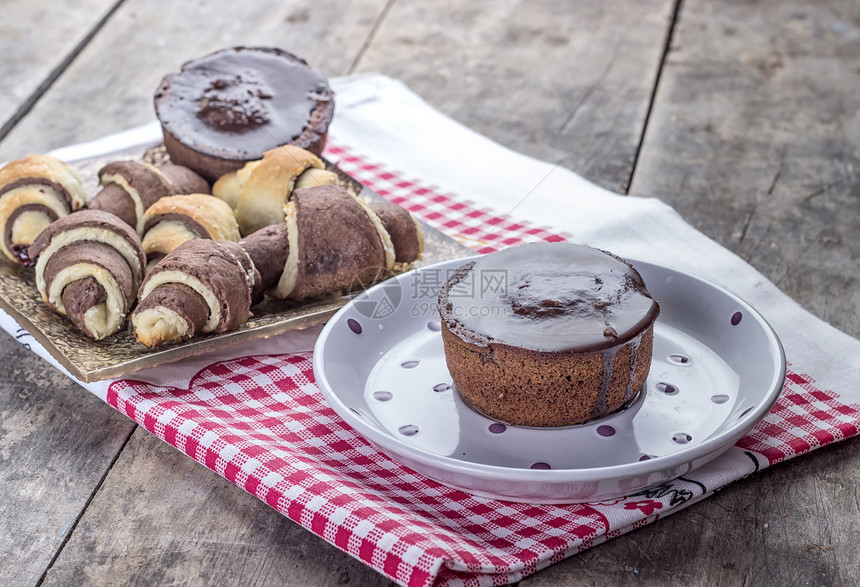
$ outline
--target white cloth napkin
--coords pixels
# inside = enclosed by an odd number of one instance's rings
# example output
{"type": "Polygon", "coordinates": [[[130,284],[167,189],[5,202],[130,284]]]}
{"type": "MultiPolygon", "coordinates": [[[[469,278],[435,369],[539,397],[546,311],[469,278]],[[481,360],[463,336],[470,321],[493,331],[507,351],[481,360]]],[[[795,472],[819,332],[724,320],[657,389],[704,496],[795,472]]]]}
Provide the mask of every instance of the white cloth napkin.
{"type": "MultiPolygon", "coordinates": [[[[330,131],[331,142],[372,162],[377,162],[407,178],[497,217],[508,217],[571,235],[572,239],[623,255],[684,270],[726,287],[758,309],[775,329],[783,343],[795,377],[786,383],[799,398],[810,389],[804,376],[813,378],[817,388],[807,401],[826,403],[836,397],[841,404],[856,404],[860,398],[860,342],[812,316],[742,260],[685,223],[674,210],[657,199],[615,195],[568,170],[515,153],[445,117],[396,80],[378,75],[362,75],[331,80],[338,97],[337,115],[330,131]]],[[[515,580],[562,557],[609,538],[633,528],[707,497],[714,490],[765,465],[858,432],[860,411],[831,410],[826,428],[803,424],[785,451],[764,459],[736,447],[680,481],[677,487],[647,495],[648,500],[593,504],[592,510],[609,521],[602,533],[550,547],[523,566],[521,552],[496,552],[494,548],[450,551],[446,556],[432,550],[416,550],[431,563],[418,562],[393,572],[374,558],[343,548],[404,585],[418,580],[410,573],[423,569],[429,582],[435,578],[450,585],[472,583],[459,573],[478,573],[480,585],[515,580]],[[473,570],[459,554],[501,557],[473,570]],[[694,499],[688,487],[698,486],[694,499]],[[672,499],[686,490],[685,499],[672,499]]],[[[186,389],[204,365],[251,355],[289,354],[312,350],[320,328],[310,328],[133,374],[134,379],[150,384],[186,389]]],[[[154,123],[93,142],[59,149],[52,154],[69,161],[135,146],[153,144],[160,140],[160,127],[154,123]]],[[[57,363],[7,315],[0,312],[0,326],[61,370],[57,363]]],[[[767,425],[773,430],[798,427],[793,406],[778,406],[767,425]]],[[[110,381],[81,384],[104,400],[118,407],[117,393],[108,401],[110,381]]],[[[573,520],[586,508],[557,509],[563,519],[573,520]]],[[[124,402],[152,402],[130,391],[120,399],[124,402]]],[[[783,437],[763,431],[758,452],[767,451],[768,438],[783,437]]],[[[258,482],[251,490],[245,481],[231,479],[264,500],[258,482]]],[[[289,516],[289,502],[272,504],[289,516]]],[[[495,513],[508,515],[517,508],[501,508],[495,513]]],[[[519,512],[510,519],[522,526],[519,512]]],[[[549,533],[547,545],[558,542],[549,533]]],[[[449,540],[464,535],[460,529],[449,540]]]]}

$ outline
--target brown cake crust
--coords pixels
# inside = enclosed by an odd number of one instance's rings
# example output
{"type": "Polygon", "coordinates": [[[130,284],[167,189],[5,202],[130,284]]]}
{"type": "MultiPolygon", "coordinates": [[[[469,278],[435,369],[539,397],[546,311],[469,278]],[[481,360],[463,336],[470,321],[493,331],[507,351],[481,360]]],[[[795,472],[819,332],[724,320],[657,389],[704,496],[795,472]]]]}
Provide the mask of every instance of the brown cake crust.
{"type": "MultiPolygon", "coordinates": [[[[442,337],[448,369],[459,393],[473,407],[488,416],[513,425],[551,427],[579,424],[607,415],[631,401],[643,386],[649,371],[653,346],[653,327],[660,310],[656,302],[639,323],[619,336],[607,327],[605,341],[599,337],[570,349],[558,348],[548,350],[519,345],[510,341],[501,341],[466,327],[456,318],[452,290],[473,277],[474,261],[455,271],[440,292],[439,307],[442,323],[442,337]]],[[[631,267],[634,277],[630,285],[635,294],[650,297],[638,273],[631,267]]],[[[539,329],[542,320],[552,319],[551,313],[532,317],[539,329]]],[[[539,267],[541,255],[534,255],[535,266],[539,267]]],[[[549,305],[537,311],[552,310],[554,306],[549,305]]],[[[610,260],[621,261],[612,255],[610,260]]]]}
{"type": "Polygon", "coordinates": [[[323,150],[334,111],[333,94],[324,76],[299,57],[276,48],[252,47],[237,47],[219,51],[185,63],[179,72],[165,76],[155,95],[156,113],[162,124],[165,146],[172,162],[191,168],[212,183],[222,175],[240,168],[248,161],[260,159],[265,151],[284,144],[293,144],[319,155],[323,150]],[[306,111],[296,105],[306,103],[306,111]]]}

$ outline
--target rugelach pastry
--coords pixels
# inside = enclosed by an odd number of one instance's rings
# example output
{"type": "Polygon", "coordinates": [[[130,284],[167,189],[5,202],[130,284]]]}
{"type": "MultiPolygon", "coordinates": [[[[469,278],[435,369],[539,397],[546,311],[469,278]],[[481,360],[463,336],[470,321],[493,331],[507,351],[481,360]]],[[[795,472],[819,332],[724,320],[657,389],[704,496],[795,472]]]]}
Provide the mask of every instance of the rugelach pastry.
{"type": "Polygon", "coordinates": [[[168,75],[162,81],[155,95],[155,109],[163,130],[165,147],[173,162],[193,169],[212,182],[222,175],[240,168],[248,161],[260,159],[266,151],[284,144],[293,144],[319,155],[323,150],[334,111],[333,94],[324,75],[299,57],[275,48],[236,47],[219,51],[184,64],[179,72],[168,75]]]}
{"type": "Polygon", "coordinates": [[[131,226],[136,228],[140,219],[146,210],[161,198],[178,194],[209,193],[210,187],[207,181],[190,169],[169,162],[158,168],[142,162],[132,161],[118,161],[107,164],[98,173],[102,190],[87,203],[87,208],[101,210],[115,214],[131,226]]]}
{"type": "Polygon", "coordinates": [[[439,301],[445,359],[458,392],[470,405],[487,416],[513,425],[551,427],[579,424],[605,416],[630,402],[644,385],[650,367],[654,325],[660,306],[651,297],[639,273],[626,261],[597,249],[566,243],[535,243],[507,249],[478,258],[455,271],[440,292],[439,301]]]}
{"type": "Polygon", "coordinates": [[[286,263],[277,283],[269,293],[277,299],[301,300],[348,288],[362,271],[378,269],[381,273],[393,269],[395,254],[390,237],[379,218],[363,200],[355,197],[339,186],[330,185],[295,190],[286,207],[286,220],[289,249],[286,263]]]}
{"type": "Polygon", "coordinates": [[[338,185],[296,189],[286,208],[286,221],[259,230],[241,240],[240,244],[250,255],[261,275],[260,287],[274,298],[300,300],[350,288],[358,276],[373,281],[373,271],[378,270],[379,277],[392,269],[396,262],[406,264],[418,260],[423,250],[423,231],[409,212],[393,203],[378,207],[376,203],[367,204],[338,185]],[[377,208],[384,211],[385,220],[375,212],[377,208]]]}
{"type": "Polygon", "coordinates": [[[140,240],[136,232],[113,214],[96,210],[82,210],[56,220],[41,232],[29,249],[29,258],[36,259],[35,268],[36,286],[44,301],[59,314],[65,316],[89,337],[99,340],[113,334],[123,326],[127,313],[131,310],[143,273],[145,260],[140,240]]]}
{"type": "Polygon", "coordinates": [[[383,226],[389,234],[395,251],[395,263],[404,265],[412,263],[420,259],[424,249],[424,237],[422,228],[415,217],[407,210],[401,206],[390,202],[372,201],[369,206],[379,218],[383,226]]]}
{"type": "Polygon", "coordinates": [[[324,169],[324,163],[313,153],[295,146],[285,145],[266,152],[261,160],[249,162],[240,169],[222,176],[213,186],[213,194],[233,207],[242,235],[248,235],[263,227],[283,222],[285,217],[284,206],[295,188],[336,184],[337,175],[324,169]]]}
{"type": "Polygon", "coordinates": [[[138,233],[141,237],[148,265],[152,265],[183,243],[194,238],[231,240],[235,242],[240,238],[238,226],[233,212],[227,204],[218,198],[207,194],[189,194],[163,197],[148,208],[138,222],[138,233]]]}
{"type": "Polygon", "coordinates": [[[242,248],[232,241],[193,239],[183,243],[162,259],[148,274],[140,288],[138,304],[131,317],[134,333],[138,341],[147,346],[154,348],[167,343],[183,341],[200,333],[220,333],[236,328],[250,317],[251,295],[257,275],[251,260],[242,248]]]}
{"type": "Polygon", "coordinates": [[[2,250],[6,258],[23,265],[32,265],[34,261],[28,254],[28,249],[40,232],[52,222],[81,208],[86,200],[86,192],[76,171],[68,164],[48,155],[32,155],[8,163],[0,169],[0,225],[3,231],[2,250]]]}

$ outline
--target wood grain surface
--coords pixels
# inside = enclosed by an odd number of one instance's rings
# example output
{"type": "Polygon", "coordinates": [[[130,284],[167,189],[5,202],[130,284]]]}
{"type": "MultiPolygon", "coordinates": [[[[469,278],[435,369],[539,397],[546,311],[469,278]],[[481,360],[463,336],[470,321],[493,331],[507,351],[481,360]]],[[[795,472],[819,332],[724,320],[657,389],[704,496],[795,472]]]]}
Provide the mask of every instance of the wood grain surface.
{"type": "MultiPolygon", "coordinates": [[[[431,2],[427,0],[188,2],[125,0],[115,4],[90,0],[69,10],[13,1],[14,18],[0,25],[0,80],[16,89],[0,94],[0,124],[7,122],[7,135],[0,134],[0,161],[94,138],[152,120],[152,93],[160,78],[186,60],[231,45],[276,45],[297,53],[331,76],[376,70],[401,79],[444,113],[512,148],[563,165],[616,192],[661,196],[699,229],[744,257],[804,306],[855,336],[860,334],[859,241],[860,216],[860,5],[854,2],[704,0],[596,1],[501,0],[493,3],[431,2]],[[63,22],[37,38],[24,23],[47,16],[63,22]]],[[[24,349],[8,335],[0,334],[0,482],[6,490],[0,513],[0,584],[385,585],[390,582],[145,432],[24,349]]],[[[852,584],[860,571],[855,545],[860,535],[858,440],[851,440],[758,473],[677,514],[579,554],[521,581],[519,585],[617,585],[852,584]]]]}
{"type": "MultiPolygon", "coordinates": [[[[103,22],[113,11],[115,0],[82,0],[64,7],[62,11],[49,9],[45,4],[26,0],[5,0],[0,6],[3,16],[0,22],[0,37],[4,56],[0,60],[0,78],[2,85],[0,96],[0,141],[9,132],[39,99],[100,28],[103,22]]],[[[6,161],[6,157],[0,156],[0,161],[6,161]]]]}

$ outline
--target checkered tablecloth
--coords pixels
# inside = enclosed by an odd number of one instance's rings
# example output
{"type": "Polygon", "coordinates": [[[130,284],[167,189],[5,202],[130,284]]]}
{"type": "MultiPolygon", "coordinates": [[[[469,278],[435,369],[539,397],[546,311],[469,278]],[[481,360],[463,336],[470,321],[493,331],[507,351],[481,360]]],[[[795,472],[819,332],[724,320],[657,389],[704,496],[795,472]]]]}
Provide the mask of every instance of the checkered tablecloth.
{"type": "MultiPolygon", "coordinates": [[[[395,80],[374,76],[337,81],[339,111],[326,156],[375,191],[412,211],[433,226],[483,253],[532,240],[574,240],[688,270],[720,283],[763,310],[783,340],[790,363],[784,389],[774,408],[755,429],[719,458],[681,478],[619,499],[577,505],[531,505],[500,502],[463,493],[421,476],[378,451],[340,419],[325,402],[314,382],[311,353],[318,328],[284,335],[114,381],[85,384],[88,389],[164,441],[239,486],[315,534],[402,585],[501,585],[517,580],[562,559],[693,504],[731,482],[760,469],[858,433],[860,429],[860,373],[853,357],[860,356],[860,344],[801,310],[749,266],[685,224],[673,211],[656,200],[613,196],[569,172],[505,150],[440,115],[395,80]]],[[[53,362],[39,345],[23,334],[19,339],[53,362]]],[[[0,326],[15,334],[18,327],[4,314],[0,326]]],[[[151,126],[134,139],[151,138],[151,126]]]]}

